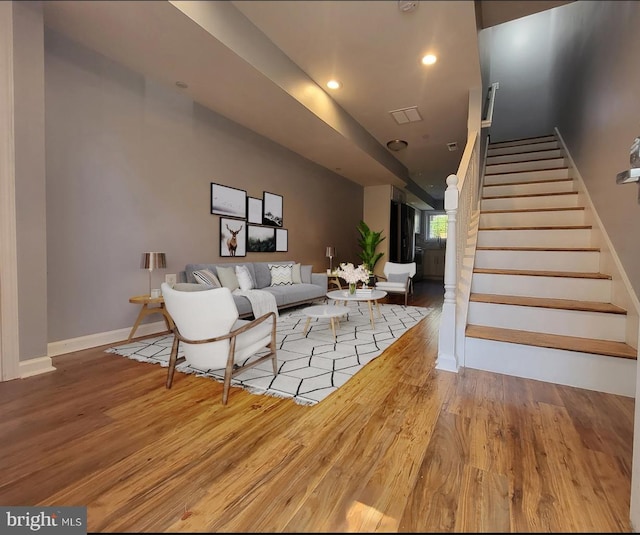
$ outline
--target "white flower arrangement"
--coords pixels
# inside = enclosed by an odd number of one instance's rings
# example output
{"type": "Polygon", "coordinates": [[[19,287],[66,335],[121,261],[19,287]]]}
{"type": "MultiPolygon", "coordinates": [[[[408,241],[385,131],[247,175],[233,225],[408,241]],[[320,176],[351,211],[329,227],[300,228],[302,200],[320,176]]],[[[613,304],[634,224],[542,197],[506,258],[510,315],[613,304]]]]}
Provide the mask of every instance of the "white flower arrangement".
{"type": "Polygon", "coordinates": [[[359,282],[368,283],[370,275],[368,269],[362,264],[356,267],[355,268],[354,264],[349,262],[350,263],[341,263],[338,269],[336,269],[335,274],[339,277],[344,279],[347,283],[352,284],[359,282]]]}

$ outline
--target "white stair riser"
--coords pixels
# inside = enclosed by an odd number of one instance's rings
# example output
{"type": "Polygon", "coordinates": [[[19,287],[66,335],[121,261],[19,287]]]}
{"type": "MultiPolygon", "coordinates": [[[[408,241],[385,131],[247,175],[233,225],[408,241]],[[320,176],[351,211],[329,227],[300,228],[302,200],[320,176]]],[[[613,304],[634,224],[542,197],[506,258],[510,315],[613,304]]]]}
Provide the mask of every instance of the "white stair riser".
{"type": "Polygon", "coordinates": [[[498,155],[487,156],[486,164],[489,165],[536,160],[540,160],[552,158],[559,158],[563,157],[562,150],[558,148],[553,150],[541,150],[523,153],[518,153],[498,155]]]}
{"type": "Polygon", "coordinates": [[[475,293],[563,299],[609,302],[611,298],[611,280],[601,279],[519,275],[474,273],[472,279],[471,292],[475,293]]]}
{"type": "Polygon", "coordinates": [[[537,196],[531,197],[516,197],[489,199],[481,199],[481,210],[500,210],[523,209],[573,207],[578,206],[578,194],[567,194],[565,195],[537,196]]]}
{"type": "Polygon", "coordinates": [[[636,360],[617,358],[578,352],[530,346],[465,337],[465,365],[470,368],[537,380],[630,397],[635,397],[636,387],[636,360]]]}
{"type": "Polygon", "coordinates": [[[521,195],[547,193],[567,192],[576,190],[575,183],[567,179],[566,181],[525,183],[519,184],[497,185],[483,186],[482,197],[491,197],[505,195],[521,195]]]}
{"type": "Polygon", "coordinates": [[[626,315],[574,310],[554,309],[548,308],[475,302],[470,301],[468,312],[468,323],[470,324],[553,334],[625,342],[626,315]]]}
{"type": "Polygon", "coordinates": [[[524,171],[515,173],[489,174],[485,174],[483,183],[486,185],[493,184],[500,184],[516,182],[527,182],[537,180],[555,179],[566,178],[571,178],[569,168],[564,168],[562,169],[555,169],[532,171],[524,171]]]}
{"type": "Polygon", "coordinates": [[[553,211],[510,212],[498,213],[482,213],[480,216],[480,227],[521,226],[563,225],[582,225],[585,221],[585,210],[555,210],[553,211]]]}
{"type": "Polygon", "coordinates": [[[513,251],[491,250],[476,250],[475,266],[483,268],[558,271],[574,271],[595,273],[599,271],[599,252],[595,251],[580,252],[554,251],[513,251]]]}
{"type": "Polygon", "coordinates": [[[537,152],[552,149],[558,149],[559,145],[557,141],[548,141],[540,143],[524,145],[507,146],[503,147],[493,146],[490,145],[487,152],[487,157],[491,157],[495,156],[513,154],[533,152],[537,152]]]}
{"type": "Polygon", "coordinates": [[[524,247],[590,247],[592,234],[591,229],[564,229],[542,230],[526,230],[479,230],[477,241],[477,245],[482,247],[491,246],[513,247],[517,246],[524,247]]]}
{"type": "Polygon", "coordinates": [[[567,164],[564,158],[558,158],[556,159],[532,161],[487,165],[486,166],[486,174],[506,173],[525,171],[554,169],[556,168],[565,167],[567,164]]]}

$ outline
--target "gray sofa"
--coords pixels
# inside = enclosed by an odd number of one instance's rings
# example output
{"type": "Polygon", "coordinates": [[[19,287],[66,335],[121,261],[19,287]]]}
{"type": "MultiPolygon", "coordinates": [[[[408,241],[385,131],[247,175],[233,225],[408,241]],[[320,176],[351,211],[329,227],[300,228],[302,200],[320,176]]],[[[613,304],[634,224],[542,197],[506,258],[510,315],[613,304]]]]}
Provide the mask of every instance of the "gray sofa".
{"type": "MultiPolygon", "coordinates": [[[[328,278],[326,273],[312,273],[312,266],[305,265],[301,266],[302,283],[278,286],[271,286],[271,273],[268,264],[296,264],[292,261],[282,261],[278,262],[240,262],[209,264],[187,264],[184,271],[177,273],[177,283],[197,283],[192,272],[203,269],[208,269],[217,274],[216,266],[233,267],[237,265],[243,265],[247,267],[252,278],[255,288],[267,291],[274,295],[278,309],[283,309],[309,303],[326,296],[328,289],[328,278]]],[[[251,304],[245,296],[233,295],[240,317],[248,317],[253,316],[251,304]]]]}

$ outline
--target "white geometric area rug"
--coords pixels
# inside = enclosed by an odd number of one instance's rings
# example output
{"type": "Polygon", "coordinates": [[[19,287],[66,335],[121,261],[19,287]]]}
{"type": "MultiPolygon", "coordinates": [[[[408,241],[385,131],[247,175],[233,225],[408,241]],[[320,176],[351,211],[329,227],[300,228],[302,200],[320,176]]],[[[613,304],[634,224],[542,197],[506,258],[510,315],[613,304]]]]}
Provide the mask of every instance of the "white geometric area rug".
{"type": "MultiPolygon", "coordinates": [[[[304,330],[307,319],[300,308],[287,312],[281,313],[277,328],[278,374],[274,377],[271,362],[267,361],[234,377],[231,384],[245,389],[251,393],[292,399],[298,404],[315,405],[344,384],[367,364],[378,356],[408,330],[428,315],[433,310],[429,308],[380,303],[380,318],[374,305],[375,328],[371,327],[367,302],[350,302],[348,317],[340,319],[335,343],[328,319],[312,319],[309,331],[305,336],[304,330]]],[[[127,357],[134,360],[159,364],[167,368],[174,335],[170,334],[132,342],[108,349],[107,352],[127,357]]],[[[176,366],[176,371],[208,377],[223,382],[224,369],[199,370],[192,368],[185,361],[176,366]]],[[[181,343],[179,356],[183,356],[181,343]]]]}

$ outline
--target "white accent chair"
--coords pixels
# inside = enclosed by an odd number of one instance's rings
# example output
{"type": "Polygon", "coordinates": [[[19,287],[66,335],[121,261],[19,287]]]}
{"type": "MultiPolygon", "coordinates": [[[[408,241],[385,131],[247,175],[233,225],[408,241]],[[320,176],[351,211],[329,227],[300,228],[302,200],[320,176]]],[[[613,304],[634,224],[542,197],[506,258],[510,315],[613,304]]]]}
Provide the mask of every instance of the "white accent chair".
{"type": "Polygon", "coordinates": [[[176,364],[184,360],[192,367],[200,370],[225,369],[222,402],[226,406],[232,377],[243,371],[268,359],[272,359],[273,373],[277,375],[276,329],[276,316],[273,311],[251,321],[238,319],[239,314],[230,290],[224,287],[195,291],[183,291],[173,288],[166,283],[162,283],[161,287],[166,309],[174,323],[173,331],[175,336],[171,352],[166,387],[171,388],[176,364]],[[184,350],[184,357],[178,358],[178,350],[181,342],[184,350]],[[257,353],[268,348],[268,353],[255,358],[251,358],[257,353]]]}
{"type": "Polygon", "coordinates": [[[408,296],[413,293],[413,278],[416,273],[416,262],[406,263],[396,263],[387,261],[383,267],[384,277],[378,277],[384,280],[378,280],[375,285],[375,289],[384,291],[388,293],[393,293],[404,294],[405,298],[405,307],[408,303],[408,296]]]}

